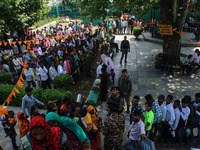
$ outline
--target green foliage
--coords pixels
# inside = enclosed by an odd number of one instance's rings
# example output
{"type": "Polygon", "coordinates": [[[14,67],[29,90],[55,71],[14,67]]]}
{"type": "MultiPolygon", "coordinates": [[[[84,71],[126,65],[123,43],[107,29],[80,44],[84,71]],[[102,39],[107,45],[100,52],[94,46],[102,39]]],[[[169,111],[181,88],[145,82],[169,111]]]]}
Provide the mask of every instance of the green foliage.
{"type": "Polygon", "coordinates": [[[12,83],[13,77],[11,73],[5,72],[0,72],[0,83],[7,84],[11,84],[12,83]]]}
{"type": "MultiPolygon", "coordinates": [[[[42,102],[46,104],[47,104],[48,101],[53,100],[61,100],[61,104],[63,100],[65,96],[66,97],[72,98],[72,93],[69,91],[62,89],[48,89],[44,90],[41,88],[33,88],[32,95],[33,93],[33,96],[42,102]]],[[[0,96],[1,94],[0,100],[0,104],[4,104],[2,103],[7,99],[9,95],[12,91],[14,87],[14,85],[6,84],[8,85],[1,85],[0,88],[0,96]]],[[[24,89],[19,87],[17,87],[20,93],[16,93],[16,98],[13,97],[11,102],[10,105],[13,106],[21,106],[22,100],[22,99],[24,96],[26,94],[24,89]]]]}
{"type": "Polygon", "coordinates": [[[32,26],[35,22],[39,20],[45,15],[49,12],[48,5],[47,7],[48,1],[49,0],[1,0],[0,3],[0,27],[2,27],[1,31],[5,32],[12,31],[19,31],[27,27],[28,27],[32,26]]]}
{"type": "Polygon", "coordinates": [[[69,91],[62,90],[56,89],[48,89],[44,90],[44,91],[42,95],[42,103],[43,101],[46,105],[48,102],[48,101],[55,100],[60,100],[61,102],[61,104],[65,96],[66,97],[72,98],[72,93],[69,91]]]}
{"type": "Polygon", "coordinates": [[[112,30],[114,29],[109,29],[109,31],[108,32],[111,37],[114,31],[112,30]]]}
{"type": "Polygon", "coordinates": [[[36,28],[44,25],[54,21],[59,21],[60,19],[60,17],[49,17],[42,19],[37,22],[33,23],[35,24],[32,26],[36,28]]]}
{"type": "Polygon", "coordinates": [[[141,27],[134,27],[133,30],[133,34],[136,38],[137,39],[139,35],[141,35],[143,31],[143,28],[141,27]]]}
{"type": "Polygon", "coordinates": [[[71,86],[73,81],[72,76],[64,74],[62,75],[56,76],[53,81],[54,85],[54,88],[58,88],[63,89],[70,90],[71,86]]]}
{"type": "Polygon", "coordinates": [[[87,77],[89,77],[91,74],[91,67],[92,59],[92,55],[90,54],[86,54],[83,56],[84,64],[84,68],[83,66],[84,72],[85,72],[87,77]]]}

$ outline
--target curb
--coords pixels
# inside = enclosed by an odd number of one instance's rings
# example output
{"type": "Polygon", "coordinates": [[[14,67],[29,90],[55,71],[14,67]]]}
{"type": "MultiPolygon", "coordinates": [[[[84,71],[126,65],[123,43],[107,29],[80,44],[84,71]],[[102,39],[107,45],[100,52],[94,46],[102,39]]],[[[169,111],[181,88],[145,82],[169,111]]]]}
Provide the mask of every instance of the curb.
{"type": "MultiPolygon", "coordinates": [[[[163,43],[163,41],[161,40],[156,40],[149,38],[145,38],[144,34],[143,36],[144,40],[145,41],[153,43],[162,45],[163,43]]],[[[199,45],[197,44],[189,44],[183,43],[182,42],[181,47],[199,47],[199,45]]]]}

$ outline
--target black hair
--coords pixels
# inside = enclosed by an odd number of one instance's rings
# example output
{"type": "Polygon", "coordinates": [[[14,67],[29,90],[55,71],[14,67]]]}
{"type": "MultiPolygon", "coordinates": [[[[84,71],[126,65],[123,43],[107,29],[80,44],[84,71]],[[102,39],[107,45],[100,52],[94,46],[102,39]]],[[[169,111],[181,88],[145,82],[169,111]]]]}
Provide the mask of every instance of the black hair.
{"type": "Polygon", "coordinates": [[[182,99],[182,103],[190,104],[189,103],[188,99],[184,98],[182,99]]]}
{"type": "Polygon", "coordinates": [[[35,108],[39,108],[35,105],[34,104],[31,108],[31,114],[33,114],[33,112],[37,109],[35,108]]]}
{"type": "Polygon", "coordinates": [[[148,102],[144,103],[146,104],[150,107],[152,107],[152,103],[148,102]]]}
{"type": "Polygon", "coordinates": [[[86,116],[87,114],[87,109],[86,108],[82,108],[79,113],[81,116],[86,116]]]}
{"type": "Polygon", "coordinates": [[[192,100],[190,96],[188,95],[184,96],[185,100],[186,98],[187,100],[190,104],[192,100]]]}
{"type": "Polygon", "coordinates": [[[47,123],[50,125],[48,126],[52,126],[57,122],[59,121],[55,120],[49,120],[47,123]]]}
{"type": "Polygon", "coordinates": [[[147,94],[145,97],[145,100],[148,101],[153,101],[153,98],[151,94],[147,94]]]}
{"type": "Polygon", "coordinates": [[[12,111],[8,111],[8,115],[14,115],[14,111],[10,110],[12,111]]]}
{"type": "Polygon", "coordinates": [[[33,90],[31,87],[26,87],[25,90],[27,92],[29,92],[33,90]]]}
{"type": "Polygon", "coordinates": [[[134,116],[141,116],[142,114],[142,112],[138,110],[136,110],[133,115],[134,116]]]}
{"type": "Polygon", "coordinates": [[[63,101],[64,103],[69,102],[70,104],[70,100],[71,101],[69,97],[65,97],[63,101]]]}
{"type": "Polygon", "coordinates": [[[140,98],[138,95],[137,95],[136,94],[133,98],[138,100],[139,102],[140,98]]]}
{"type": "Polygon", "coordinates": [[[72,106],[71,110],[72,108],[72,112],[75,112],[76,108],[79,107],[82,109],[82,105],[80,103],[76,102],[77,103],[73,106],[72,106]]]}
{"type": "Polygon", "coordinates": [[[200,97],[200,93],[196,93],[195,96],[195,98],[199,98],[200,97]]]}
{"type": "Polygon", "coordinates": [[[179,106],[180,104],[180,100],[175,100],[174,103],[178,103],[179,106]]]}
{"type": "Polygon", "coordinates": [[[167,98],[170,98],[168,99],[173,100],[173,96],[172,95],[168,95],[167,98]]]}

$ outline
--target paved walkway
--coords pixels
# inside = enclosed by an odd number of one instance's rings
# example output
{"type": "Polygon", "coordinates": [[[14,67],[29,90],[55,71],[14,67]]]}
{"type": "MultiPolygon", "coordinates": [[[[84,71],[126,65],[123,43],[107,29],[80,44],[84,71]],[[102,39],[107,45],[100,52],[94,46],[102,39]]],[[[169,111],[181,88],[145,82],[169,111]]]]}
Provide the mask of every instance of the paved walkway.
{"type": "MultiPolygon", "coordinates": [[[[195,36],[193,32],[182,32],[187,35],[183,36],[181,36],[182,47],[195,47],[199,45],[194,42],[197,42],[197,40],[195,40],[195,36]],[[187,38],[192,40],[192,41],[191,43],[188,39],[187,41],[187,38]]],[[[143,33],[145,41],[148,41],[153,43],[162,44],[163,42],[162,38],[152,38],[151,33],[149,32],[145,32],[143,33]]]]}
{"type": "MultiPolygon", "coordinates": [[[[116,81],[115,85],[117,85],[117,82],[121,74],[121,70],[125,67],[128,71],[128,75],[131,77],[133,85],[132,94],[131,100],[134,95],[139,95],[141,98],[140,102],[144,107],[144,96],[149,93],[153,95],[154,99],[160,94],[164,94],[166,97],[168,93],[174,95],[174,99],[181,99],[185,94],[190,95],[194,99],[195,92],[199,92],[200,83],[199,80],[199,74],[193,75],[189,78],[184,77],[179,75],[169,76],[169,75],[159,71],[160,70],[155,69],[154,64],[154,58],[156,54],[162,52],[162,46],[160,45],[154,44],[140,40],[136,42],[133,36],[128,36],[128,40],[130,41],[131,51],[128,56],[128,62],[126,66],[123,63],[122,67],[119,62],[120,62],[121,53],[114,54],[114,58],[113,60],[116,66],[116,81]]],[[[12,150],[12,146],[9,138],[4,139],[5,135],[2,127],[0,125],[0,144],[5,150],[9,150],[8,149],[12,150]]],[[[105,105],[105,102],[101,103],[101,101],[97,108],[98,112],[103,117],[103,121],[106,117],[107,113],[105,105]]],[[[127,136],[127,129],[129,129],[129,115],[124,113],[126,120],[126,127],[124,135],[124,141],[127,136]]],[[[193,53],[194,46],[193,48],[182,48],[182,52],[188,54],[193,53]]],[[[123,35],[116,35],[116,41],[119,45],[122,39],[123,41],[123,35]]],[[[15,114],[21,110],[21,108],[12,107],[8,107],[9,110],[14,110],[15,114]]],[[[156,148],[156,150],[172,150],[174,149],[163,148],[156,148]]],[[[16,126],[16,130],[18,134],[18,126],[16,126]]],[[[19,143],[19,137],[17,137],[17,142],[19,143]]],[[[180,149],[185,149],[181,147],[180,149]]],[[[175,148],[176,150],[180,148],[175,148]]]]}

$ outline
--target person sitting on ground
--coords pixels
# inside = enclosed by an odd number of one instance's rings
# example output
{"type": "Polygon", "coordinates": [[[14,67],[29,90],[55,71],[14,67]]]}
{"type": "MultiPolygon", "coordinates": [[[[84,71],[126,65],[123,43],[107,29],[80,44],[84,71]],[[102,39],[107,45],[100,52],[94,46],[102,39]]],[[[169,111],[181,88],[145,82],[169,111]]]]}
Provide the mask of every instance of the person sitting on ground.
{"type": "Polygon", "coordinates": [[[52,112],[58,112],[58,109],[57,104],[61,101],[59,100],[52,100],[54,101],[49,101],[47,104],[47,113],[52,112]]]}

